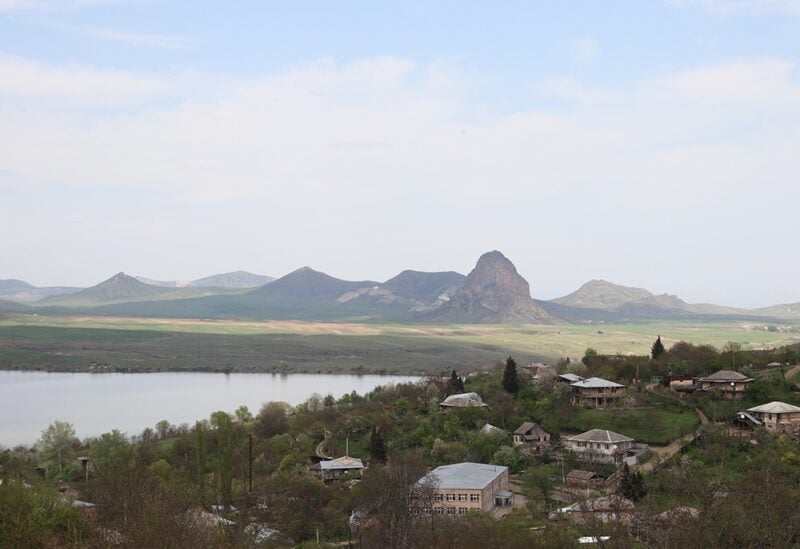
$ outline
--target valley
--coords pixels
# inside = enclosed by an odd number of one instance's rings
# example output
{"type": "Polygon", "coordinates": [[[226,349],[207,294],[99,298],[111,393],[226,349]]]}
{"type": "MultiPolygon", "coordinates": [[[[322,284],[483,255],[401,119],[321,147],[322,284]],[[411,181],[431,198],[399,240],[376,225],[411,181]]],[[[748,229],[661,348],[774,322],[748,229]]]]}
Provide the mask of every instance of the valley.
{"type": "Polygon", "coordinates": [[[541,361],[554,363],[564,356],[578,362],[588,347],[607,354],[646,354],[655,336],[660,334],[667,345],[683,340],[714,345],[719,348],[733,340],[746,349],[762,349],[800,342],[800,327],[787,323],[779,332],[763,322],[693,322],[679,320],[610,324],[573,324],[551,325],[521,324],[415,324],[319,322],[281,320],[251,321],[110,317],[85,315],[56,316],[24,314],[0,315],[0,369],[88,372],[139,372],[186,371],[310,373],[368,373],[414,375],[447,374],[453,369],[465,373],[489,367],[511,354],[522,363],[541,361]]]}

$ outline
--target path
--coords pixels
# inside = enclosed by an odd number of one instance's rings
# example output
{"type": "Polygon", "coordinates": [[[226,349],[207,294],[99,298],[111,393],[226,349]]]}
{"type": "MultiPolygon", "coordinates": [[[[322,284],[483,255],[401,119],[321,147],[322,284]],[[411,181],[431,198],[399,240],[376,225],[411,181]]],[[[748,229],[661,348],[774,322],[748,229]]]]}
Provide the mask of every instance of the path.
{"type": "MultiPolygon", "coordinates": [[[[665,446],[651,446],[650,450],[653,455],[653,457],[645,463],[637,467],[638,470],[645,473],[651,472],[659,465],[675,455],[685,446],[693,442],[697,435],[695,432],[674,440],[669,444],[665,446]]],[[[709,418],[698,408],[694,408],[700,421],[701,427],[710,423],[709,418]]]]}
{"type": "Polygon", "coordinates": [[[791,380],[796,374],[800,373],[800,364],[798,364],[789,369],[785,374],[785,379],[787,380],[791,380]]]}
{"type": "Polygon", "coordinates": [[[331,433],[325,429],[324,433],[324,437],[322,441],[316,446],[315,451],[316,456],[322,459],[332,459],[332,458],[324,454],[324,446],[325,444],[331,436],[331,433]]]}

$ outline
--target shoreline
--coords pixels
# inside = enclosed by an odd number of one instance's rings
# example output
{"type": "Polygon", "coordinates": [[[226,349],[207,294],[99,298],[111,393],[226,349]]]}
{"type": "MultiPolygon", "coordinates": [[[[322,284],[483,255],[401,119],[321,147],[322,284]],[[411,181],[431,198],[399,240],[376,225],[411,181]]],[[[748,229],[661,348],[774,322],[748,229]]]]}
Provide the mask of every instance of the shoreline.
{"type": "MultiPolygon", "coordinates": [[[[408,377],[447,377],[450,373],[421,370],[412,370],[404,371],[368,368],[350,368],[346,370],[332,368],[274,367],[223,368],[215,367],[190,369],[182,368],[130,368],[126,367],[78,368],[61,368],[48,366],[38,367],[17,367],[1,366],[0,372],[29,372],[52,373],[93,374],[130,374],[134,375],[141,374],[176,373],[197,374],[231,374],[320,375],[365,376],[408,377]]],[[[465,370],[463,375],[479,369],[465,370]]]]}

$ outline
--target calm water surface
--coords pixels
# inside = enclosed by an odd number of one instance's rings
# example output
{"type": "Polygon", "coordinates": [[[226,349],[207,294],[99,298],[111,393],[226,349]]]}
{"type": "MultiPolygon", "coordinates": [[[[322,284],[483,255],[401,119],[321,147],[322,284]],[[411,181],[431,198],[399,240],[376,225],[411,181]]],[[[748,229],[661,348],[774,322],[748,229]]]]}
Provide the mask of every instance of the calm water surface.
{"type": "Polygon", "coordinates": [[[232,412],[242,404],[247,405],[254,415],[267,401],[284,401],[296,406],[314,393],[339,397],[354,390],[362,394],[380,385],[418,380],[414,377],[370,375],[278,374],[158,373],[128,374],[112,373],[104,374],[0,371],[0,446],[10,447],[20,444],[32,444],[38,439],[42,430],[55,420],[73,423],[80,438],[98,435],[116,428],[130,435],[136,434],[164,419],[173,424],[190,423],[207,417],[216,409],[232,412]]]}

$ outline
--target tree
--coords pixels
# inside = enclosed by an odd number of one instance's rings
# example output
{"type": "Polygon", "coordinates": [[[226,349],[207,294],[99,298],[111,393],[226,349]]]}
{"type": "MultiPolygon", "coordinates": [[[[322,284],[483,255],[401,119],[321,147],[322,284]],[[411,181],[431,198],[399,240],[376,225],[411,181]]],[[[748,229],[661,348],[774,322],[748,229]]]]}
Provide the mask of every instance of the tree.
{"type": "Polygon", "coordinates": [[[288,429],[288,405],[281,402],[268,402],[262,408],[256,418],[255,423],[256,432],[261,436],[266,438],[285,433],[288,429]]]}
{"type": "Polygon", "coordinates": [[[163,419],[156,424],[156,429],[158,433],[159,438],[163,439],[167,437],[170,432],[172,427],[169,421],[165,419],[163,419]]]}
{"type": "Polygon", "coordinates": [[[369,444],[369,452],[376,461],[385,462],[387,457],[387,451],[384,438],[380,431],[375,427],[373,427],[370,437],[369,444]]]}
{"type": "Polygon", "coordinates": [[[49,466],[57,465],[59,474],[62,472],[64,464],[69,462],[74,457],[75,453],[74,447],[77,443],[75,429],[73,425],[68,422],[55,421],[44,430],[43,430],[40,438],[36,445],[37,450],[41,459],[47,468],[49,466]]]}
{"type": "Polygon", "coordinates": [[[510,393],[515,394],[519,391],[519,382],[515,360],[509,356],[505,363],[502,383],[505,390],[510,393]]]}
{"type": "Polygon", "coordinates": [[[451,375],[449,387],[449,393],[463,393],[465,390],[463,378],[459,377],[455,369],[453,369],[451,375]]]}
{"type": "Polygon", "coordinates": [[[237,422],[241,424],[250,424],[253,420],[253,416],[249,409],[246,405],[241,405],[236,409],[234,413],[236,417],[237,422]]]}
{"type": "Polygon", "coordinates": [[[651,348],[651,359],[656,360],[665,352],[665,348],[661,340],[661,339],[659,334],[657,338],[651,348]]]}
{"type": "MultiPolygon", "coordinates": [[[[394,454],[390,457],[388,466],[379,468],[371,468],[354,490],[360,509],[371,518],[359,535],[360,546],[367,547],[408,548],[421,546],[415,541],[422,529],[418,518],[425,508],[430,508],[436,483],[436,479],[426,475],[426,468],[420,452],[411,452],[404,454],[394,454]]],[[[437,516],[433,513],[428,513],[430,521],[435,521],[437,516]]]]}
{"type": "Polygon", "coordinates": [[[645,495],[645,489],[643,475],[639,472],[631,473],[631,472],[627,463],[625,463],[622,470],[622,474],[619,481],[618,488],[619,494],[624,497],[633,501],[637,501],[645,495]]]}
{"type": "Polygon", "coordinates": [[[598,356],[598,352],[594,348],[588,347],[585,351],[584,355],[582,359],[582,363],[587,366],[589,366],[593,359],[598,356]]]}
{"type": "Polygon", "coordinates": [[[741,352],[743,346],[737,342],[729,341],[723,348],[723,353],[730,353],[731,361],[731,366],[732,370],[736,371],[736,359],[735,357],[737,352],[741,352]]]}

